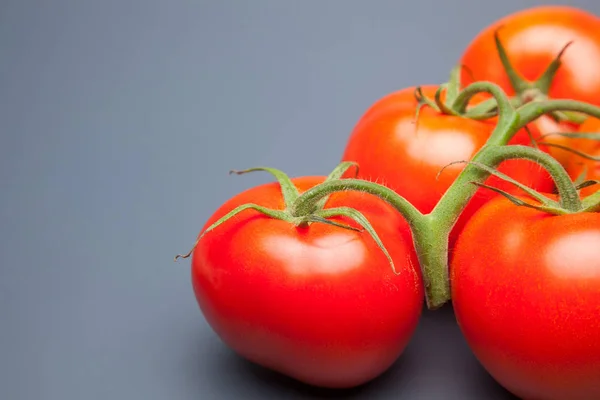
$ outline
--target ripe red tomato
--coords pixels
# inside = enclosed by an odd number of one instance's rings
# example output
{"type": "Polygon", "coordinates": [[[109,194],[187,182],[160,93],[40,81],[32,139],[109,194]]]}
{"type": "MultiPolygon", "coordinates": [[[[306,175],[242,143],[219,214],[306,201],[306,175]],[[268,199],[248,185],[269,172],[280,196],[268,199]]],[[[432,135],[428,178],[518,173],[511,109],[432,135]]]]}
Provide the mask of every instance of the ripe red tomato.
{"type": "MultiPolygon", "coordinates": [[[[462,79],[467,83],[473,81],[490,81],[499,85],[509,96],[516,95],[498,55],[494,38],[494,32],[498,31],[499,38],[514,69],[526,81],[532,83],[542,76],[544,72],[567,44],[573,42],[561,56],[561,65],[554,77],[547,94],[550,98],[578,100],[600,106],[600,63],[600,18],[583,10],[567,6],[540,6],[523,10],[506,16],[491,24],[479,33],[467,47],[461,58],[461,64],[465,66],[462,73],[462,79]]],[[[565,121],[558,122],[548,116],[543,116],[528,126],[535,138],[551,133],[576,131],[579,124],[565,121]]],[[[548,147],[547,152],[564,165],[571,154],[556,147],[548,147]]],[[[561,145],[570,145],[570,140],[554,135],[543,138],[546,142],[561,145]]],[[[529,94],[519,93],[526,98],[529,94]]]]}
{"type": "MultiPolygon", "coordinates": [[[[408,225],[400,214],[385,202],[371,195],[355,192],[339,192],[330,197],[324,208],[351,207],[363,213],[373,226],[395,262],[398,274],[394,274],[387,258],[368,233],[354,231],[317,222],[305,228],[297,228],[286,222],[267,217],[253,210],[244,211],[207,234],[198,243],[192,255],[192,282],[199,306],[209,324],[223,341],[240,355],[253,362],[312,385],[335,388],[352,387],[365,383],[386,371],[402,353],[418,324],[424,297],[421,276],[408,225]]],[[[222,205],[209,220],[202,230],[239,205],[251,203],[282,210],[284,205],[279,184],[272,183],[255,187],[234,197],[222,205]]],[[[301,193],[323,181],[325,177],[305,177],[292,179],[301,193]]],[[[334,217],[338,222],[358,227],[353,221],[334,217]]]]}
{"type": "MultiPolygon", "coordinates": [[[[421,109],[417,123],[415,125],[415,108],[413,104],[402,102],[394,104],[388,103],[378,109],[370,111],[370,115],[358,122],[349,139],[342,160],[357,162],[360,167],[359,178],[374,181],[387,186],[408,200],[424,214],[431,211],[448,188],[464,168],[465,164],[456,164],[447,168],[436,178],[442,168],[451,162],[471,159],[476,152],[485,144],[494,128],[495,122],[489,121],[485,122],[441,114],[426,106],[421,109]]],[[[538,165],[525,160],[511,160],[503,163],[498,169],[522,183],[539,190],[550,191],[554,187],[549,174],[538,165]]],[[[456,236],[464,224],[477,209],[496,194],[486,189],[480,189],[469,203],[459,219],[450,237],[450,246],[454,241],[456,236]]],[[[516,191],[513,186],[495,177],[490,177],[486,183],[511,192],[516,191]]],[[[512,139],[511,144],[531,144],[530,138],[525,131],[521,131],[512,139]]]]}
{"type": "Polygon", "coordinates": [[[585,213],[554,216],[529,208],[516,206],[501,196],[483,206],[469,221],[458,240],[450,270],[451,276],[452,301],[458,323],[470,347],[485,369],[503,386],[520,398],[532,400],[587,400],[600,399],[600,213],[585,213]]]}
{"type": "Polygon", "coordinates": [[[600,105],[600,73],[600,18],[584,10],[567,6],[540,6],[523,10],[506,16],[489,25],[477,35],[467,47],[461,58],[461,65],[466,67],[462,73],[463,82],[468,82],[473,78],[478,81],[491,81],[501,86],[511,96],[515,94],[497,53],[494,36],[496,30],[511,63],[523,79],[532,82],[537,80],[568,43],[572,42],[561,58],[561,65],[547,94],[552,98],[572,99],[600,105]]]}

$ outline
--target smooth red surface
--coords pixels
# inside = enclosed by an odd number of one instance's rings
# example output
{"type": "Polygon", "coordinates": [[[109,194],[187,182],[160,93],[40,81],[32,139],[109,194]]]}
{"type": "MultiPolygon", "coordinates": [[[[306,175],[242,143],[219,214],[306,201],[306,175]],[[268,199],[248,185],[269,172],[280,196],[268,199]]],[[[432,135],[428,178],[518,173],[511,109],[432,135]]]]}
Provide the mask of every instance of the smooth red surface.
{"type": "Polygon", "coordinates": [[[600,18],[581,9],[565,6],[541,6],[527,9],[506,16],[492,23],[479,33],[467,47],[459,62],[472,72],[472,77],[463,70],[463,81],[468,82],[473,78],[478,81],[485,80],[498,84],[510,95],[515,95],[498,55],[493,36],[495,30],[499,28],[499,37],[513,66],[526,80],[533,81],[539,78],[568,42],[573,41],[561,58],[561,66],[550,89],[549,96],[556,99],[572,99],[600,105],[600,37],[600,18]]]}
{"type": "MultiPolygon", "coordinates": [[[[446,168],[438,177],[438,173],[449,163],[457,161],[468,161],[486,142],[495,126],[495,121],[483,122],[441,114],[426,105],[422,108],[415,124],[415,105],[404,101],[387,101],[375,104],[376,110],[372,107],[368,114],[359,121],[349,138],[342,160],[357,162],[360,166],[359,177],[386,185],[408,200],[422,212],[427,213],[431,211],[454,180],[464,168],[465,164],[455,164],[446,168]]],[[[525,160],[508,160],[498,169],[522,183],[540,190],[552,190],[553,184],[549,175],[538,165],[525,160]]],[[[477,209],[496,194],[486,189],[480,189],[472,199],[458,221],[450,238],[451,244],[464,224],[477,209]]],[[[524,129],[514,137],[511,143],[529,145],[531,141],[524,129]]],[[[514,192],[515,187],[492,176],[487,183],[514,192]]]]}
{"type": "Polygon", "coordinates": [[[528,400],[583,400],[600,399],[600,213],[553,216],[528,208],[515,206],[504,198],[499,198],[480,209],[465,228],[457,243],[451,267],[451,280],[453,304],[457,320],[466,340],[480,362],[499,383],[519,397],[528,400]]]}
{"type": "MultiPolygon", "coordinates": [[[[328,387],[352,387],[366,382],[386,371],[404,350],[416,327],[421,313],[424,296],[421,277],[408,226],[402,217],[386,203],[370,195],[354,192],[333,194],[325,207],[349,206],[361,211],[372,224],[393,258],[399,275],[394,274],[386,257],[368,234],[317,223],[305,229],[296,228],[289,223],[268,218],[252,210],[245,211],[209,233],[199,243],[192,258],[192,283],[199,305],[207,321],[224,342],[245,358],[309,384],[328,387]]],[[[273,183],[256,187],[240,194],[225,203],[210,219],[205,227],[238,205],[250,202],[273,208],[284,209],[279,184],[273,183]]],[[[323,181],[323,176],[293,179],[301,192],[323,181]]],[[[342,218],[338,221],[356,226],[354,222],[342,218]]]]}

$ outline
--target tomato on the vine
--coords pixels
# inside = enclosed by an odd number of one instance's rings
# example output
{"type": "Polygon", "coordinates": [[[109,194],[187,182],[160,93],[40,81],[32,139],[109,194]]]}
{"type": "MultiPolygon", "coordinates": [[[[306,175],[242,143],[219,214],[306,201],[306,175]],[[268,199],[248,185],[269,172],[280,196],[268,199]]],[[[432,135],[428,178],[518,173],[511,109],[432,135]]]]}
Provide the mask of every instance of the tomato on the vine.
{"type": "MultiPolygon", "coordinates": [[[[479,121],[441,113],[428,106],[422,106],[417,119],[415,105],[404,101],[394,102],[386,101],[374,104],[366,117],[360,118],[349,139],[341,160],[357,162],[360,167],[359,178],[377,182],[387,186],[412,203],[420,212],[427,213],[431,211],[464,168],[465,164],[447,165],[457,161],[469,161],[480,148],[484,146],[495,126],[495,120],[479,121]]],[[[499,170],[516,180],[537,190],[552,191],[553,183],[548,173],[535,163],[525,160],[511,160],[503,162],[499,170]]],[[[497,194],[481,188],[471,200],[457,222],[450,238],[451,245],[464,224],[477,209],[497,194]]],[[[513,186],[498,178],[491,176],[486,183],[511,192],[515,190],[513,186]]],[[[526,131],[520,130],[510,144],[531,145],[531,139],[526,131]]]]}
{"type": "Polygon", "coordinates": [[[568,6],[540,6],[523,10],[506,16],[489,25],[477,35],[467,47],[461,58],[461,63],[464,67],[462,77],[463,81],[490,81],[497,84],[510,96],[517,94],[501,61],[495,43],[494,34],[497,30],[499,38],[514,69],[523,80],[532,83],[540,78],[565,47],[571,42],[560,58],[560,65],[553,78],[545,94],[551,98],[577,100],[600,106],[600,73],[600,18],[586,11],[568,6]]]}
{"type": "MultiPolygon", "coordinates": [[[[362,213],[372,225],[395,263],[395,274],[388,259],[366,231],[341,228],[317,221],[303,227],[266,216],[253,209],[243,211],[200,238],[192,254],[192,278],[195,295],[205,318],[224,343],[248,360],[311,385],[336,388],[351,387],[365,383],[386,371],[403,352],[417,326],[423,305],[424,294],[421,276],[408,225],[402,216],[388,204],[374,196],[357,192],[340,192],[331,195],[324,206],[325,211],[336,207],[350,207],[362,213]]],[[[280,185],[275,182],[252,188],[237,195],[223,204],[208,221],[202,231],[239,206],[250,203],[275,210],[283,210],[285,206],[280,185]]],[[[325,177],[304,177],[292,179],[300,194],[324,181],[325,177]]],[[[331,221],[358,228],[356,221],[343,217],[332,217],[331,221]]]]}
{"type": "Polygon", "coordinates": [[[551,400],[587,400],[600,398],[600,213],[585,212],[562,215],[553,215],[536,209],[515,205],[503,196],[484,205],[469,221],[457,241],[450,271],[451,275],[452,301],[457,321],[470,347],[480,362],[496,381],[520,398],[551,400]]]}
{"type": "MultiPolygon", "coordinates": [[[[581,101],[600,106],[600,25],[599,17],[583,10],[568,6],[540,6],[523,10],[506,16],[496,21],[477,34],[462,54],[460,62],[463,67],[462,78],[465,83],[476,81],[490,81],[498,85],[510,96],[518,96],[525,102],[538,98],[569,99],[581,101]],[[496,47],[495,35],[496,33],[511,67],[513,78],[511,79],[496,47]]],[[[570,139],[556,135],[544,136],[558,132],[574,132],[580,124],[575,120],[552,118],[546,114],[528,126],[535,138],[543,136],[545,142],[565,146],[574,144],[570,139]]],[[[569,153],[557,147],[549,146],[547,151],[559,161],[564,164],[569,157],[569,153]]]]}

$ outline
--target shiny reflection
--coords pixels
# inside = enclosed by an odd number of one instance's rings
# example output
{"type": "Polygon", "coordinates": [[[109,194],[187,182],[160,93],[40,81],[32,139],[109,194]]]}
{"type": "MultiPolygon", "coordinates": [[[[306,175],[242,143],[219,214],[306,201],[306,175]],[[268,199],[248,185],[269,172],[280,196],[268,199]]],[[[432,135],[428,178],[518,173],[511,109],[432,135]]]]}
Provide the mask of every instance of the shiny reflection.
{"type": "Polygon", "coordinates": [[[600,245],[600,233],[596,231],[582,231],[561,238],[551,245],[550,250],[546,256],[549,267],[555,275],[566,278],[600,278],[600,260],[597,256],[600,245]]]}
{"type": "Polygon", "coordinates": [[[504,242],[503,246],[505,250],[508,254],[517,254],[519,249],[523,243],[526,243],[527,239],[527,233],[523,230],[517,228],[512,230],[508,232],[504,238],[504,242]]]}
{"type": "MultiPolygon", "coordinates": [[[[470,159],[475,152],[475,146],[471,139],[460,132],[449,129],[446,131],[436,131],[436,135],[429,135],[427,131],[421,130],[415,133],[415,126],[411,121],[403,120],[396,128],[396,136],[407,143],[406,151],[413,159],[431,160],[435,160],[435,165],[444,165],[456,161],[470,159]]],[[[464,166],[456,164],[455,168],[463,168],[464,166]]]]}
{"type": "MultiPolygon", "coordinates": [[[[537,26],[532,28],[520,35],[514,37],[509,46],[513,50],[520,48],[532,49],[530,48],[551,49],[558,55],[566,44],[564,40],[557,40],[557,38],[572,37],[572,31],[568,29],[555,26],[537,26]]],[[[572,53],[574,57],[579,57],[584,53],[586,57],[585,62],[578,61],[577,74],[574,80],[582,88],[590,87],[600,80],[600,75],[594,67],[600,63],[600,54],[597,49],[597,45],[589,39],[583,36],[578,36],[573,39],[572,47],[577,47],[579,51],[577,53],[567,50],[563,56],[563,60],[570,58],[572,53]]]]}
{"type": "Polygon", "coordinates": [[[347,233],[325,235],[303,242],[291,237],[274,236],[263,239],[263,244],[265,251],[287,268],[289,272],[298,275],[319,273],[324,274],[337,274],[347,272],[362,265],[366,256],[366,250],[362,241],[355,236],[347,233]],[[281,249],[274,252],[268,249],[281,249]]]}

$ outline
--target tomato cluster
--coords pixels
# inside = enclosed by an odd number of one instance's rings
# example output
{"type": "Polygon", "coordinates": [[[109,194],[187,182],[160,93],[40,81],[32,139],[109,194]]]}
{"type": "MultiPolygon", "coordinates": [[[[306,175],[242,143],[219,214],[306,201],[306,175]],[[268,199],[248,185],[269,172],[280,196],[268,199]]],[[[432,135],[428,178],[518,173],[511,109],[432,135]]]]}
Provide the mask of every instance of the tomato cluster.
{"type": "Polygon", "coordinates": [[[546,6],[523,10],[500,19],[480,32],[467,46],[447,84],[409,87],[381,97],[357,120],[337,169],[328,176],[290,178],[275,169],[255,168],[272,174],[277,182],[254,187],[223,203],[202,229],[191,254],[193,288],[201,310],[212,328],[227,345],[249,360],[311,385],[334,388],[355,387],[383,374],[402,354],[419,323],[425,295],[431,310],[451,299],[457,321],[471,349],[487,371],[507,389],[524,400],[600,400],[600,192],[595,185],[600,178],[600,79],[600,17],[572,7],[546,6]],[[547,110],[518,126],[502,116],[503,105],[493,90],[482,90],[473,95],[463,94],[476,85],[498,88],[504,93],[514,114],[547,110]],[[430,297],[439,293],[442,300],[433,308],[430,297]],[[502,129],[515,131],[501,144],[502,129]],[[443,297],[444,287],[450,288],[448,298],[443,297]]]}

